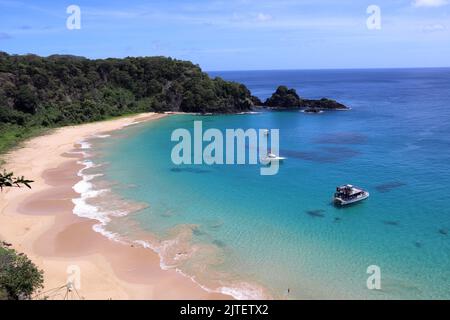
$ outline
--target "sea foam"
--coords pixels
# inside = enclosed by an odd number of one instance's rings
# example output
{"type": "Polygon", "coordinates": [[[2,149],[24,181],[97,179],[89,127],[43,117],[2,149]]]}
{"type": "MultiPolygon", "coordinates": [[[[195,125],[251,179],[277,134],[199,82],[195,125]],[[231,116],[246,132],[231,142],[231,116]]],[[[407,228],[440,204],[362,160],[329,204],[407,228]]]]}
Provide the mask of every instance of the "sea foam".
{"type": "MultiPolygon", "coordinates": [[[[77,162],[84,166],[76,173],[82,179],[72,187],[80,196],[72,200],[74,205],[73,213],[77,216],[94,220],[99,222],[92,227],[94,231],[99,233],[109,239],[119,243],[130,244],[129,240],[123,238],[120,234],[107,230],[106,227],[111,221],[111,217],[116,217],[125,216],[129,213],[119,210],[113,210],[103,211],[97,206],[88,203],[89,199],[93,199],[103,194],[112,191],[108,189],[95,190],[92,180],[104,174],[88,174],[84,171],[101,166],[86,158],[90,155],[85,151],[91,149],[92,145],[86,141],[80,141],[80,151],[74,151],[71,153],[81,153],[85,159],[77,162]]],[[[268,295],[264,293],[264,288],[246,282],[234,283],[214,289],[209,288],[196,280],[196,277],[185,273],[177,266],[184,260],[188,259],[196,248],[191,248],[182,255],[177,253],[181,242],[183,244],[182,234],[173,238],[160,241],[150,241],[138,240],[130,241],[134,244],[151,250],[158,254],[160,258],[160,269],[165,270],[174,269],[178,273],[188,278],[204,290],[210,293],[219,293],[229,295],[238,300],[252,300],[267,299],[268,295]]],[[[97,135],[92,138],[106,138],[110,135],[97,135]]],[[[128,125],[137,124],[136,122],[128,125]]]]}
{"type": "MultiPolygon", "coordinates": [[[[110,216],[118,216],[126,214],[121,212],[105,212],[100,210],[98,206],[95,206],[88,203],[88,200],[95,198],[102,194],[111,191],[108,189],[95,190],[92,180],[103,175],[104,174],[86,174],[85,171],[89,169],[95,168],[102,165],[96,164],[90,160],[77,161],[84,167],[76,174],[82,179],[73,186],[74,191],[81,195],[80,197],[72,199],[74,206],[73,213],[78,216],[98,221],[100,223],[93,225],[93,230],[103,235],[112,240],[118,241],[118,242],[122,241],[120,235],[109,231],[104,228],[111,221],[110,216]]],[[[81,150],[86,150],[91,148],[92,146],[88,141],[81,141],[79,144],[81,150]]],[[[88,152],[81,151],[86,159],[88,152]]],[[[97,138],[101,136],[93,136],[97,138]]]]}

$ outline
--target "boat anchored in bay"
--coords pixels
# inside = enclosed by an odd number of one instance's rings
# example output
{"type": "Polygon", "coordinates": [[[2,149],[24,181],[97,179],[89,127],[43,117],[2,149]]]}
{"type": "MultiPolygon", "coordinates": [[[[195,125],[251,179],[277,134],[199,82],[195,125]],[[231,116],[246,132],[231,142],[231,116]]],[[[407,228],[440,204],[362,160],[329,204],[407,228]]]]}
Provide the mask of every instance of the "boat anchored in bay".
{"type": "Polygon", "coordinates": [[[334,195],[334,203],[340,206],[344,206],[359,202],[369,198],[370,194],[369,192],[361,188],[348,184],[347,185],[341,186],[336,188],[336,192],[334,195]]]}
{"type": "Polygon", "coordinates": [[[285,157],[281,157],[276,155],[272,153],[268,153],[267,156],[263,157],[263,162],[265,162],[269,163],[273,161],[278,161],[280,162],[286,159],[285,157]]]}

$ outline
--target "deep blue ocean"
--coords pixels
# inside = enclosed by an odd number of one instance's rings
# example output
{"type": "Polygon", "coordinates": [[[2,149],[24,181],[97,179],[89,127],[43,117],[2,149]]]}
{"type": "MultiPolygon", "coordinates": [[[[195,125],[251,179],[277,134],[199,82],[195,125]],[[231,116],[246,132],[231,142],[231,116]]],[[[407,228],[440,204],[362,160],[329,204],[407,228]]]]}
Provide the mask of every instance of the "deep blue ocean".
{"type": "Polygon", "coordinates": [[[114,192],[129,201],[146,204],[147,208],[113,221],[108,228],[135,240],[145,240],[161,254],[163,267],[176,268],[208,289],[229,293],[239,298],[268,296],[279,299],[328,298],[373,299],[450,299],[450,69],[391,69],[387,70],[256,71],[214,72],[210,75],[243,83],[258,97],[265,100],[280,84],[295,88],[300,96],[307,98],[332,98],[351,107],[351,111],[338,111],[312,115],[299,112],[263,112],[258,114],[213,116],[175,115],[154,122],[132,126],[98,144],[99,158],[95,160],[105,163],[102,169],[114,192]],[[232,129],[237,128],[280,129],[280,155],[287,157],[276,176],[260,176],[258,165],[194,165],[178,167],[171,162],[171,133],[178,128],[192,129],[194,120],[202,120],[204,128],[232,129]],[[372,194],[368,200],[347,208],[336,208],[330,203],[335,187],[348,182],[365,188],[372,194]],[[381,273],[381,290],[368,290],[366,283],[368,277],[367,268],[372,265],[379,266],[381,273]]]}

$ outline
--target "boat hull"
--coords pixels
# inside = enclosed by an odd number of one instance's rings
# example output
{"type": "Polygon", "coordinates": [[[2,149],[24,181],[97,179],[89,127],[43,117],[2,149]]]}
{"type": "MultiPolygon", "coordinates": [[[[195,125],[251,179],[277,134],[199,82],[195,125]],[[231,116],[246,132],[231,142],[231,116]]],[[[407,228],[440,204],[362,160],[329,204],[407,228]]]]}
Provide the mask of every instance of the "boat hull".
{"type": "Polygon", "coordinates": [[[346,200],[339,198],[334,198],[334,203],[339,206],[345,206],[357,203],[367,199],[368,197],[369,199],[370,194],[369,192],[365,192],[362,196],[357,197],[353,199],[346,200]]]}

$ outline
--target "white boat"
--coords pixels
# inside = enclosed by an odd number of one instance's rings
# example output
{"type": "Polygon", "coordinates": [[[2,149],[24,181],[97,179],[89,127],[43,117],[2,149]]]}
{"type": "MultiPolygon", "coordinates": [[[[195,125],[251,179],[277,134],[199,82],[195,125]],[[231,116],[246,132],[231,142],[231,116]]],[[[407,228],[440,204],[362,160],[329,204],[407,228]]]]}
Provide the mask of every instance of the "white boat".
{"type": "Polygon", "coordinates": [[[281,157],[276,155],[272,153],[268,153],[266,157],[262,158],[263,163],[264,162],[281,161],[285,160],[286,159],[285,157],[281,157]]]}
{"type": "Polygon", "coordinates": [[[263,132],[263,133],[265,136],[269,136],[270,133],[268,129],[264,129],[263,132]]]}
{"type": "Polygon", "coordinates": [[[320,114],[324,113],[324,111],[319,109],[304,109],[306,110],[301,110],[302,113],[313,114],[320,114]]]}
{"type": "Polygon", "coordinates": [[[343,206],[355,203],[366,199],[369,198],[370,194],[369,192],[361,188],[353,186],[354,185],[347,185],[341,186],[336,188],[336,192],[334,196],[334,203],[338,205],[343,206]]]}

